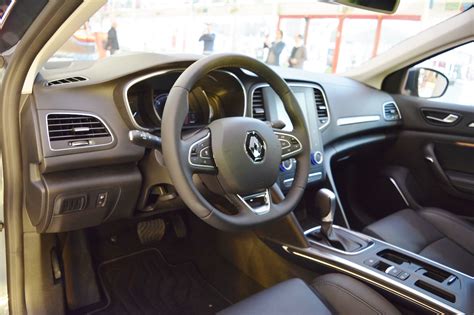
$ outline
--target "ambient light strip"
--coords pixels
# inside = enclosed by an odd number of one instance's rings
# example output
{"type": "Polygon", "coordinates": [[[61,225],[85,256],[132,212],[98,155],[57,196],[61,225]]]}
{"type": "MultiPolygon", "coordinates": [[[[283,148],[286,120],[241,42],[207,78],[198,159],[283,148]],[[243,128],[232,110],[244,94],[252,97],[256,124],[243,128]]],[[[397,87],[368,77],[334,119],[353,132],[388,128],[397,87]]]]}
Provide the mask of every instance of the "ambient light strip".
{"type": "Polygon", "coordinates": [[[455,144],[459,146],[465,147],[474,148],[474,143],[464,142],[456,142],[455,144]]]}

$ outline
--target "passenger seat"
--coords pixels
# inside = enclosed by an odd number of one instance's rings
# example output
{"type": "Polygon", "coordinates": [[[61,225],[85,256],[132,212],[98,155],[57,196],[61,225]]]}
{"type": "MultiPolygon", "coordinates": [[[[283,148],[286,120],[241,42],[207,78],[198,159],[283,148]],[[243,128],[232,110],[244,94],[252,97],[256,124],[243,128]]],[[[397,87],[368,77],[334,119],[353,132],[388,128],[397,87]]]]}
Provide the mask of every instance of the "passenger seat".
{"type": "Polygon", "coordinates": [[[381,295],[365,284],[353,278],[342,274],[333,273],[321,276],[315,279],[310,286],[306,285],[301,279],[291,279],[273,286],[231,306],[216,314],[219,315],[285,315],[289,314],[308,315],[354,314],[375,315],[381,314],[388,315],[401,315],[398,309],[381,295]]]}
{"type": "Polygon", "coordinates": [[[380,220],[366,227],[363,232],[374,237],[415,253],[464,273],[473,276],[474,274],[474,227],[469,223],[446,211],[435,208],[427,208],[417,211],[409,209],[402,210],[380,220]]]}

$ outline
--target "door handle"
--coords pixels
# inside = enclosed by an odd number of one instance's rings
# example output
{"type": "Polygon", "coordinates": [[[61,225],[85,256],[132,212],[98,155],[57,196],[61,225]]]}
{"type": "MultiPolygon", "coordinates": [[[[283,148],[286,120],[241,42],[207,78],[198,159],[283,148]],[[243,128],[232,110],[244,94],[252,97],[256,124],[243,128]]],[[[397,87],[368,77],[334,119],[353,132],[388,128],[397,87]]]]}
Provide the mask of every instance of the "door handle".
{"type": "Polygon", "coordinates": [[[459,116],[454,114],[449,114],[444,117],[445,118],[440,118],[433,116],[429,115],[425,116],[428,120],[434,121],[439,123],[450,124],[454,124],[459,118],[459,116]]]}

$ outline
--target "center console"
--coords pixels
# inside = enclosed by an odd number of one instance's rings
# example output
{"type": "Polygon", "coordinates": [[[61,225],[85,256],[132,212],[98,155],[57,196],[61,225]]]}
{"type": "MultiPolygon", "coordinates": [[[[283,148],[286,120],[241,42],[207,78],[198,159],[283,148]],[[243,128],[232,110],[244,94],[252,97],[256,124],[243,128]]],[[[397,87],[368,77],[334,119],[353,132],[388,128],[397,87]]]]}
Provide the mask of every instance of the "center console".
{"type": "MultiPolygon", "coordinates": [[[[258,234],[275,250],[308,267],[319,270],[322,266],[332,271],[345,273],[360,279],[419,307],[427,312],[442,313],[459,313],[474,314],[474,278],[416,254],[369,236],[332,224],[336,207],[336,195],[327,189],[321,189],[316,196],[317,207],[320,211],[320,225],[304,232],[293,214],[259,229],[258,234]]],[[[323,180],[325,176],[323,162],[324,154],[320,130],[324,128],[330,119],[324,92],[319,86],[313,84],[290,82],[289,84],[306,118],[311,146],[311,161],[308,184],[323,180]]],[[[250,94],[261,102],[267,120],[276,123],[282,130],[291,131],[293,127],[281,101],[268,85],[257,85],[250,94]]],[[[272,191],[276,202],[284,198],[283,193],[291,187],[296,169],[295,160],[283,160],[280,166],[279,186],[282,191],[272,191]]],[[[283,151],[287,144],[284,139],[280,139],[283,151]]]]}
{"type": "MultiPolygon", "coordinates": [[[[289,84],[298,102],[306,120],[311,147],[311,153],[310,158],[311,162],[308,177],[308,183],[315,183],[325,178],[323,161],[324,160],[323,147],[320,129],[329,123],[329,113],[324,92],[321,87],[315,84],[291,82],[289,84]]],[[[275,92],[266,84],[260,84],[253,87],[252,92],[252,99],[257,98],[261,100],[266,119],[273,122],[278,121],[280,122],[284,131],[291,131],[293,126],[281,100],[275,92]]],[[[296,160],[292,158],[281,161],[278,181],[279,186],[283,191],[287,191],[291,186],[294,179],[296,168],[296,160]]],[[[280,139],[283,150],[291,144],[283,138],[280,139]]]]}
{"type": "Polygon", "coordinates": [[[336,201],[333,193],[325,189],[318,191],[316,198],[321,214],[321,225],[303,232],[295,217],[291,215],[265,231],[263,237],[270,246],[291,258],[315,269],[327,268],[334,271],[345,273],[369,283],[406,301],[413,303],[429,312],[440,313],[457,313],[474,314],[474,278],[470,276],[403,249],[377,239],[333,224],[333,219],[336,201]],[[293,233],[281,233],[284,229],[293,233]]]}
{"type": "Polygon", "coordinates": [[[355,276],[417,304],[433,312],[450,313],[461,313],[472,314],[474,310],[472,300],[474,293],[474,285],[472,277],[415,254],[381,241],[353,231],[337,226],[332,227],[349,235],[368,245],[362,249],[350,252],[331,247],[318,241],[314,236],[321,227],[317,227],[304,232],[310,244],[308,248],[297,248],[283,245],[283,249],[288,253],[355,276]]]}

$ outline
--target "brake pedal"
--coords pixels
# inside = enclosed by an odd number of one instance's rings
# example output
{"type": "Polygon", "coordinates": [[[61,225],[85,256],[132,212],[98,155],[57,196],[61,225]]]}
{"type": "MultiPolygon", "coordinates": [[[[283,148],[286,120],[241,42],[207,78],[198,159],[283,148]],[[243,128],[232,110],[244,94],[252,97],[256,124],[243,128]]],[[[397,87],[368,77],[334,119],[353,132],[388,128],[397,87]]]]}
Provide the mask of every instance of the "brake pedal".
{"type": "Polygon", "coordinates": [[[154,220],[144,221],[137,223],[137,232],[140,242],[143,244],[160,241],[163,237],[165,233],[166,227],[164,220],[160,219],[156,219],[154,220]]]}

